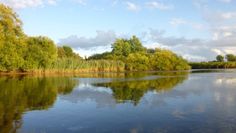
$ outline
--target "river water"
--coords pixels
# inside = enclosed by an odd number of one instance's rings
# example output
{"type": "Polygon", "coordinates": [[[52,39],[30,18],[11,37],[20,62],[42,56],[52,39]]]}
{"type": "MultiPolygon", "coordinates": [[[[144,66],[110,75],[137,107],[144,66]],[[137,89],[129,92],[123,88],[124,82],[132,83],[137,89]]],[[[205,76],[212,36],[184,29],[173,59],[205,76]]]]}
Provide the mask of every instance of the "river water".
{"type": "Polygon", "coordinates": [[[163,72],[135,73],[113,73],[83,74],[75,76],[51,76],[47,77],[41,76],[8,76],[0,77],[0,133],[12,133],[16,132],[21,133],[150,133],[232,133],[236,132],[236,70],[196,70],[189,72],[163,72]]]}

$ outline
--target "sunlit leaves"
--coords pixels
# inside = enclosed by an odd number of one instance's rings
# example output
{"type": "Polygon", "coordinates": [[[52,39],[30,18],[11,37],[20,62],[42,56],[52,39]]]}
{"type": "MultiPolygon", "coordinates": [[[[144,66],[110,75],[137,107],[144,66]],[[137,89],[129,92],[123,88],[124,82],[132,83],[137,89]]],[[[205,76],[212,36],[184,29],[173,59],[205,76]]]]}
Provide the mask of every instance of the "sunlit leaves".
{"type": "Polygon", "coordinates": [[[11,8],[7,7],[2,4],[0,4],[0,52],[0,71],[9,71],[14,70],[23,66],[23,57],[22,55],[24,47],[24,35],[21,27],[22,25],[21,21],[19,20],[17,15],[16,14],[11,8]]]}
{"type": "Polygon", "coordinates": [[[57,49],[53,41],[48,38],[44,37],[28,37],[27,40],[27,48],[25,56],[26,65],[25,66],[26,69],[45,69],[50,67],[56,61],[57,55],[57,49]]]}

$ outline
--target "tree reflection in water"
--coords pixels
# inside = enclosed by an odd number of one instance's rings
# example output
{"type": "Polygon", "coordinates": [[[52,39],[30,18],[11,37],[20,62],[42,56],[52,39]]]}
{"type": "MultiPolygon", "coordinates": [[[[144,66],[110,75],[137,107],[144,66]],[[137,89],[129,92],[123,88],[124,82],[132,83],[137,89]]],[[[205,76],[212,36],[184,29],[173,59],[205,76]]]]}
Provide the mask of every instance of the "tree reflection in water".
{"type": "Polygon", "coordinates": [[[0,133],[14,133],[22,124],[22,118],[21,120],[22,115],[25,111],[34,110],[41,110],[50,108],[56,100],[57,94],[66,94],[71,92],[76,85],[76,81],[70,78],[66,77],[53,77],[49,78],[41,77],[19,77],[15,78],[9,77],[0,78],[0,133]]]}
{"type": "Polygon", "coordinates": [[[93,84],[94,86],[101,87],[105,87],[109,88],[113,91],[113,95],[115,99],[118,103],[123,103],[129,101],[130,101],[134,103],[136,106],[144,95],[146,93],[149,91],[164,92],[172,90],[176,85],[180,84],[185,80],[187,79],[187,74],[189,74],[184,72],[182,73],[163,73],[158,75],[161,77],[153,79],[148,79],[148,77],[140,80],[135,80],[118,81],[106,83],[97,83],[93,84]]]}
{"type": "MultiPolygon", "coordinates": [[[[23,123],[22,118],[23,113],[27,111],[38,110],[44,110],[48,109],[53,106],[59,94],[65,95],[71,93],[73,89],[77,85],[77,81],[72,79],[71,77],[26,77],[4,77],[0,78],[0,133],[12,133],[17,132],[17,128],[19,130],[23,123]]],[[[181,83],[186,79],[188,73],[185,72],[183,73],[123,73],[118,75],[114,73],[108,74],[99,74],[97,80],[109,79],[108,82],[96,82],[95,78],[87,78],[92,81],[88,83],[96,87],[95,88],[99,86],[106,87],[112,90],[113,96],[117,103],[122,103],[126,101],[130,101],[137,105],[142,97],[149,91],[168,91],[177,85],[181,83]]],[[[84,75],[78,77],[94,77],[94,75],[84,75]]]]}

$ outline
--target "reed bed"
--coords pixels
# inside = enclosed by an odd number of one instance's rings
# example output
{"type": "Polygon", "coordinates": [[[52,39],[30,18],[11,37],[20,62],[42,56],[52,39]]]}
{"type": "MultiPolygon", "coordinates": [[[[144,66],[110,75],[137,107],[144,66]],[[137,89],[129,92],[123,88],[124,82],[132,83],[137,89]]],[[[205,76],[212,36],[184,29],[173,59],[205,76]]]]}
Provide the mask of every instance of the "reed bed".
{"type": "Polygon", "coordinates": [[[55,70],[55,69],[59,71],[68,72],[104,72],[120,72],[124,71],[125,65],[124,63],[120,61],[104,60],[78,60],[71,58],[64,58],[62,59],[58,59],[54,64],[52,69],[55,70]]]}
{"type": "Polygon", "coordinates": [[[39,74],[37,75],[44,74],[50,75],[53,74],[73,74],[80,73],[107,72],[124,72],[125,70],[125,65],[124,63],[120,61],[106,60],[80,60],[72,58],[58,58],[54,63],[46,68],[41,67],[37,68],[30,69],[24,70],[13,71],[7,72],[9,71],[4,71],[0,72],[0,75],[17,74],[39,74]]]}

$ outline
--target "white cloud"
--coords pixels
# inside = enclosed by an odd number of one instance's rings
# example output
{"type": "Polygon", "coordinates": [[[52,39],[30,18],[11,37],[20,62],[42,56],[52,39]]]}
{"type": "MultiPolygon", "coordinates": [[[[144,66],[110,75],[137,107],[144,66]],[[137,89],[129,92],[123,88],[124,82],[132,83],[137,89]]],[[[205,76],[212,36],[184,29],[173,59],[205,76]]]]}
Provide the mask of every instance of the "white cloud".
{"type": "Polygon", "coordinates": [[[173,26],[178,27],[176,26],[186,25],[184,26],[189,26],[197,30],[201,30],[205,28],[204,27],[203,24],[198,23],[190,21],[180,18],[174,18],[170,20],[169,23],[170,24],[173,26]]]}
{"type": "Polygon", "coordinates": [[[79,37],[75,35],[70,36],[66,38],[60,39],[59,43],[58,44],[59,46],[66,45],[71,47],[75,50],[74,51],[80,54],[80,56],[85,57],[91,56],[92,54],[105,52],[106,51],[110,51],[111,49],[111,45],[115,40],[118,36],[114,31],[97,31],[95,37],[87,37],[81,36],[79,37]]]}
{"type": "Polygon", "coordinates": [[[42,6],[46,4],[54,5],[56,4],[56,0],[0,0],[0,2],[9,6],[15,9],[20,9],[30,7],[37,7],[42,6]]]}
{"type": "Polygon", "coordinates": [[[232,0],[218,0],[221,2],[228,3],[232,2],[232,0]]]}
{"type": "Polygon", "coordinates": [[[74,50],[77,54],[78,52],[80,56],[83,57],[88,57],[94,54],[106,52],[104,51],[111,51],[111,46],[109,45],[105,45],[107,46],[102,46],[94,47],[87,49],[81,48],[77,48],[75,49],[74,47],[74,50]]]}
{"type": "Polygon", "coordinates": [[[212,51],[218,55],[222,55],[231,54],[236,54],[236,47],[225,47],[223,48],[215,48],[211,49],[212,51]]]}
{"type": "MultiPolygon", "coordinates": [[[[181,55],[185,58],[192,61],[203,61],[214,60],[216,55],[221,54],[227,54],[231,53],[236,54],[236,11],[225,11],[215,10],[211,11],[209,7],[210,3],[208,2],[211,0],[192,0],[197,4],[197,8],[200,12],[202,16],[203,23],[199,23],[192,20],[188,20],[181,18],[174,18],[169,21],[169,24],[176,26],[187,26],[191,27],[195,29],[204,29],[204,32],[208,32],[211,37],[207,39],[195,38],[191,38],[171,36],[166,36],[165,31],[161,30],[153,29],[147,30],[143,37],[141,39],[145,46],[154,48],[155,47],[167,48],[181,55]]],[[[80,52],[89,53],[96,53],[95,46],[97,46],[101,49],[109,49],[110,44],[114,41],[116,37],[120,37],[114,31],[110,32],[104,32],[97,33],[96,37],[92,37],[90,38],[73,36],[60,41],[70,45],[76,49],[80,49],[79,53],[80,52]]],[[[166,5],[155,2],[149,2],[147,3],[142,3],[146,8],[159,9],[166,9],[166,5]]],[[[140,5],[130,2],[126,1],[127,9],[133,11],[138,11],[143,9],[140,5]]],[[[116,5],[119,0],[114,0],[116,5]]],[[[103,52],[100,49],[99,52],[103,52]]]]}
{"type": "Polygon", "coordinates": [[[224,55],[225,54],[222,50],[215,48],[211,49],[211,51],[212,51],[218,55],[224,55]]]}
{"type": "Polygon", "coordinates": [[[212,36],[212,40],[213,40],[215,44],[214,44],[215,46],[224,47],[236,47],[236,12],[234,11],[229,12],[225,11],[216,11],[218,12],[210,11],[209,10],[204,12],[203,11],[203,16],[204,20],[208,23],[208,29],[212,36]]]}
{"type": "Polygon", "coordinates": [[[119,2],[119,0],[112,0],[112,4],[110,5],[114,6],[118,4],[119,2]]]}
{"type": "Polygon", "coordinates": [[[226,12],[221,14],[223,19],[231,19],[235,17],[236,17],[236,12],[226,12]]]}
{"type": "Polygon", "coordinates": [[[146,6],[151,9],[167,10],[173,9],[173,6],[171,5],[166,5],[166,4],[155,1],[150,1],[152,2],[146,2],[146,6]]]}
{"type": "Polygon", "coordinates": [[[207,58],[200,55],[184,54],[183,52],[183,55],[181,54],[183,58],[189,61],[207,61],[207,58]]]}
{"type": "Polygon", "coordinates": [[[48,0],[48,4],[52,5],[56,5],[57,1],[55,0],[48,0]]]}
{"type": "Polygon", "coordinates": [[[228,21],[229,22],[234,23],[236,20],[236,11],[216,11],[206,10],[202,12],[203,18],[204,19],[209,23],[214,24],[221,25],[226,22],[228,21]]]}
{"type": "Polygon", "coordinates": [[[87,0],[73,0],[78,3],[80,3],[78,4],[85,6],[83,5],[87,5],[87,0]]]}
{"type": "Polygon", "coordinates": [[[116,33],[113,31],[97,31],[95,37],[79,37],[75,35],[70,36],[66,38],[60,40],[59,45],[68,45],[75,49],[90,49],[94,47],[105,46],[109,45],[114,42],[117,37],[116,33]]]}
{"type": "Polygon", "coordinates": [[[170,20],[169,23],[174,26],[177,26],[182,25],[187,23],[187,21],[181,18],[174,18],[170,20]]]}
{"type": "Polygon", "coordinates": [[[156,44],[159,44],[156,46],[166,47],[171,50],[181,55],[185,58],[192,61],[201,61],[214,60],[216,55],[221,54],[225,55],[226,54],[233,53],[231,54],[236,54],[236,35],[234,35],[230,33],[225,33],[225,37],[220,37],[219,36],[217,40],[209,39],[199,39],[201,38],[190,39],[183,37],[181,37],[165,36],[165,31],[161,31],[156,29],[149,29],[151,30],[147,33],[146,40],[149,40],[156,44]]]}
{"type": "Polygon", "coordinates": [[[141,9],[137,4],[130,2],[126,2],[127,8],[128,10],[137,12],[138,11],[141,9]]]}

